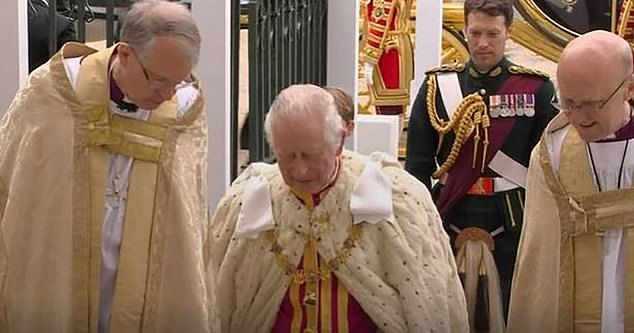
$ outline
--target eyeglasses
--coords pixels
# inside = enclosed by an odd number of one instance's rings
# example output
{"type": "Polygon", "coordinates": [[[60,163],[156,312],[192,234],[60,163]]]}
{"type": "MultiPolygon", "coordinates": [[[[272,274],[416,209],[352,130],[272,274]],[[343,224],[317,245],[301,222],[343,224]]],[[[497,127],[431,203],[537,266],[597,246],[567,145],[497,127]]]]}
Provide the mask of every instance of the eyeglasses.
{"type": "Polygon", "coordinates": [[[565,112],[578,111],[594,111],[603,109],[612,99],[616,94],[624,85],[631,77],[632,75],[630,74],[623,79],[620,83],[607,97],[603,99],[598,101],[588,102],[577,105],[569,105],[568,103],[556,101],[550,102],[554,107],[565,112]]]}
{"type": "Polygon", "coordinates": [[[177,90],[188,86],[192,84],[193,80],[191,76],[187,79],[183,81],[176,81],[170,80],[154,73],[145,67],[137,54],[134,50],[133,52],[148,84],[161,88],[168,88],[177,90]]]}

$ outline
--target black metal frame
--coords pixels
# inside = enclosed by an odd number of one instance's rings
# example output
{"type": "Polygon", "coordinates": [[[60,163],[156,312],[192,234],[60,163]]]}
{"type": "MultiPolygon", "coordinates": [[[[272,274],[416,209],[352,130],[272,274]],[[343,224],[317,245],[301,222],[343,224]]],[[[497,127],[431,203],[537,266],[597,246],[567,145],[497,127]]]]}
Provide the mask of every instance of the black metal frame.
{"type": "Polygon", "coordinates": [[[231,7],[231,71],[230,75],[231,85],[230,89],[231,93],[230,106],[231,113],[230,114],[230,178],[232,182],[237,176],[239,142],[238,137],[239,128],[238,127],[239,100],[240,46],[240,33],[241,25],[240,18],[242,10],[240,0],[231,0],[231,7]]]}
{"type": "Polygon", "coordinates": [[[249,141],[249,162],[272,160],[271,148],[266,143],[263,126],[265,117],[272,102],[279,91],[293,84],[310,83],[322,86],[326,83],[327,31],[327,0],[259,0],[248,4],[249,22],[249,117],[248,121],[249,141]]]}
{"type": "Polygon", "coordinates": [[[57,32],[58,28],[57,27],[57,0],[50,0],[48,9],[49,21],[48,19],[49,25],[49,55],[53,55],[57,50],[57,32]]]}
{"type": "MultiPolygon", "coordinates": [[[[115,12],[115,0],[104,0],[106,13],[93,12],[88,0],[74,0],[70,1],[70,8],[66,9],[62,14],[68,16],[76,22],[77,40],[82,43],[86,41],[86,23],[91,21],[97,18],[106,20],[106,42],[108,47],[113,45],[118,39],[120,15],[115,12]]],[[[57,50],[57,21],[52,19],[49,22],[49,52],[52,56],[57,50]]],[[[56,17],[57,13],[57,0],[48,0],[49,5],[48,10],[49,17],[56,17]]]]}

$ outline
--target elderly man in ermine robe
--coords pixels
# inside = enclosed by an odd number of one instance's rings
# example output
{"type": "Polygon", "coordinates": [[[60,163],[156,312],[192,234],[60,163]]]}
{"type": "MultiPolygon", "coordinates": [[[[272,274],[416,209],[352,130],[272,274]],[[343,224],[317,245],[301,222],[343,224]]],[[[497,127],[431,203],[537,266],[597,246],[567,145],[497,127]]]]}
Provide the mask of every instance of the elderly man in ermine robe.
{"type": "Polygon", "coordinates": [[[236,181],[219,205],[212,222],[209,272],[216,283],[217,306],[223,332],[413,332],[427,330],[442,332],[467,332],[466,306],[451,251],[438,214],[425,187],[404,171],[396,161],[387,160],[381,153],[366,157],[349,152],[342,152],[343,124],[330,95],[323,89],[308,84],[284,89],[274,102],[266,120],[266,132],[277,158],[277,165],[252,164],[236,181]]]}
{"type": "Polygon", "coordinates": [[[634,95],[632,52],[627,42],[614,34],[603,31],[594,31],[573,40],[562,53],[557,71],[562,114],[552,121],[532,155],[528,174],[525,222],[515,270],[510,309],[508,332],[634,332],[634,207],[634,191],[632,184],[634,165],[634,125],[632,108],[628,102],[634,95]]]}

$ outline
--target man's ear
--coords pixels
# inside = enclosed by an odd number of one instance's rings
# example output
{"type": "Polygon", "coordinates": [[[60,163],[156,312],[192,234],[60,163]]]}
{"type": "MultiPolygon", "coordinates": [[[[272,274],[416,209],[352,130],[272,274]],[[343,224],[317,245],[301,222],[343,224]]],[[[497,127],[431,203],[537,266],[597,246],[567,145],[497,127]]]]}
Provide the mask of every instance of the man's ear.
{"type": "Polygon", "coordinates": [[[631,77],[630,78],[626,88],[626,94],[627,100],[630,100],[634,98],[634,74],[633,74],[629,76],[631,77]]]}
{"type": "Polygon", "coordinates": [[[346,137],[345,129],[344,129],[342,134],[341,139],[339,146],[337,150],[337,155],[341,155],[343,150],[344,145],[346,137]]]}
{"type": "Polygon", "coordinates": [[[347,136],[349,136],[353,134],[355,127],[355,123],[352,121],[350,121],[346,126],[347,136]]]}
{"type": "Polygon", "coordinates": [[[508,41],[511,37],[511,36],[513,29],[514,24],[512,22],[506,29],[506,36],[508,41]]]}
{"type": "Polygon", "coordinates": [[[122,42],[118,44],[117,49],[117,56],[120,63],[125,67],[127,67],[133,56],[133,51],[130,46],[130,45],[124,42],[122,42]]]}

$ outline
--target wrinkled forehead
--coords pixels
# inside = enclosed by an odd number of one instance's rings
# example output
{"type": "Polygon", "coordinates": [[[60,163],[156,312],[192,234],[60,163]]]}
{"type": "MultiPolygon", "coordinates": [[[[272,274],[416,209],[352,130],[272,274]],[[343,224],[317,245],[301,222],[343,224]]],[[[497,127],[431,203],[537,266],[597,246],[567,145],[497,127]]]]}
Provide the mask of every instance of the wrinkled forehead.
{"type": "Polygon", "coordinates": [[[318,147],[325,145],[324,124],[319,118],[307,117],[304,115],[285,115],[275,120],[271,129],[273,133],[274,144],[278,150],[283,149],[303,150],[308,149],[316,149],[313,147],[318,147]]]}
{"type": "Polygon", "coordinates": [[[154,37],[152,42],[146,52],[143,56],[149,60],[161,60],[167,62],[166,66],[172,66],[176,65],[183,66],[192,66],[190,57],[185,50],[181,41],[171,37],[154,37]]]}
{"type": "Polygon", "coordinates": [[[302,105],[291,105],[287,105],[287,109],[283,110],[275,111],[278,114],[272,114],[273,120],[273,128],[278,129],[282,131],[286,131],[294,129],[301,131],[314,127],[318,127],[322,125],[323,120],[319,117],[318,113],[309,109],[304,109],[302,105]]]}
{"type": "Polygon", "coordinates": [[[305,138],[302,140],[284,139],[281,135],[275,138],[276,143],[273,150],[277,155],[296,154],[314,155],[319,154],[323,154],[329,152],[328,145],[324,142],[320,140],[310,140],[305,138]]]}
{"type": "Polygon", "coordinates": [[[190,56],[184,51],[179,42],[174,39],[168,38],[157,38],[144,56],[143,63],[147,70],[150,70],[153,75],[158,76],[162,79],[178,82],[189,79],[193,68],[190,56]]]}

